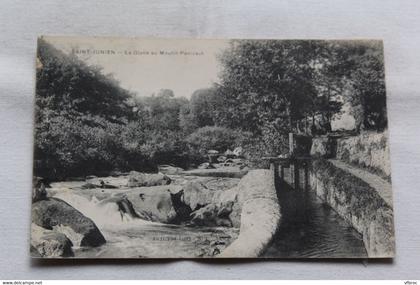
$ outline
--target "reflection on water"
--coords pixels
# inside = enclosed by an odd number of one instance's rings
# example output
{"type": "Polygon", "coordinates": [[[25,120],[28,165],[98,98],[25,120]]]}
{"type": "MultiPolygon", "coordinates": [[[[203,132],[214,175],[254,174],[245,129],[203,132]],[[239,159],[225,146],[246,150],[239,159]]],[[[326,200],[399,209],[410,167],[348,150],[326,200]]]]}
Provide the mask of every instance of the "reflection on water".
{"type": "Polygon", "coordinates": [[[281,206],[282,217],[282,221],[277,233],[274,238],[272,244],[265,253],[264,257],[298,257],[307,258],[326,257],[330,258],[351,257],[367,257],[363,242],[360,235],[331,208],[320,200],[312,191],[299,189],[295,190],[290,187],[284,182],[278,188],[278,193],[281,206]]]}

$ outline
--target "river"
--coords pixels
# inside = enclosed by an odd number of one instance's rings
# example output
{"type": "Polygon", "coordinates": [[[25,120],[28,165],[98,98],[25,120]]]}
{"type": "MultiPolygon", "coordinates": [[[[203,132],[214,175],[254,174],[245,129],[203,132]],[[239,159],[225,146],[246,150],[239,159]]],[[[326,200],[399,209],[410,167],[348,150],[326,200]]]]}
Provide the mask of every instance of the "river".
{"type": "MultiPolygon", "coordinates": [[[[195,227],[183,225],[174,225],[142,220],[120,212],[114,198],[129,192],[133,189],[126,187],[127,177],[106,177],[100,178],[107,183],[120,187],[116,189],[81,189],[85,182],[75,181],[67,181],[51,183],[51,188],[48,189],[49,195],[63,200],[94,221],[97,226],[107,241],[104,245],[96,248],[88,247],[73,248],[76,258],[178,258],[211,257],[219,253],[238,237],[239,229],[227,227],[195,227]]],[[[187,176],[185,180],[202,180],[202,177],[187,176]]],[[[157,190],[160,186],[154,187],[141,187],[145,190],[157,190]]],[[[219,182],[222,188],[228,177],[219,182]]],[[[177,183],[181,183],[178,176],[177,183]]]]}
{"type": "MultiPolygon", "coordinates": [[[[106,199],[130,190],[124,187],[127,177],[108,177],[103,179],[107,182],[122,188],[116,189],[107,189],[99,191],[83,190],[80,186],[85,182],[58,182],[51,185],[50,194],[65,201],[93,220],[107,240],[106,244],[97,248],[74,248],[75,256],[82,258],[144,258],[148,257],[159,258],[177,257],[181,258],[202,257],[214,257],[236,239],[239,233],[239,229],[226,227],[193,227],[182,225],[173,225],[147,221],[140,219],[135,219],[118,211],[116,203],[101,203],[106,199]]],[[[271,244],[263,256],[267,258],[319,258],[362,257],[367,255],[360,235],[333,210],[325,204],[311,191],[297,190],[292,189],[285,184],[281,184],[278,188],[282,216],[280,226],[271,244]]]]}
{"type": "Polygon", "coordinates": [[[293,189],[285,183],[281,183],[278,187],[278,194],[280,202],[282,215],[282,221],[270,247],[265,252],[264,257],[301,258],[348,258],[352,257],[357,258],[368,257],[360,234],[349,224],[310,190],[297,189],[293,189]]]}

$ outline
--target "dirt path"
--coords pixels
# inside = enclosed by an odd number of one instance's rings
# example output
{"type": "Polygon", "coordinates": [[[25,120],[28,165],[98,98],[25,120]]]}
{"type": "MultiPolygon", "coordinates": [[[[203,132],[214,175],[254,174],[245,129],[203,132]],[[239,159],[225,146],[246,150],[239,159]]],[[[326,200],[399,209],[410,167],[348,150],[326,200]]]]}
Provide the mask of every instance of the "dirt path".
{"type": "Polygon", "coordinates": [[[388,205],[392,206],[392,192],[391,183],[380,177],[365,170],[356,167],[344,162],[334,159],[329,159],[335,166],[348,171],[352,174],[361,179],[367,183],[377,191],[378,193],[384,200],[388,205]]]}

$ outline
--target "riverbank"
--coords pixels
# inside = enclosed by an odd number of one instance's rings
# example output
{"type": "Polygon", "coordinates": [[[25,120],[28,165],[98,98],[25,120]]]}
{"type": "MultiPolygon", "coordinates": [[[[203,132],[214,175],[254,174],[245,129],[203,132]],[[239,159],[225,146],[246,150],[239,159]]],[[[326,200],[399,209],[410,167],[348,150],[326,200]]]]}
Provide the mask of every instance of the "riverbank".
{"type": "Polygon", "coordinates": [[[297,190],[291,187],[286,182],[280,182],[278,195],[282,214],[281,221],[278,231],[274,235],[272,242],[262,256],[266,258],[275,258],[280,256],[283,258],[367,258],[368,256],[361,235],[333,209],[317,196],[314,191],[305,191],[302,189],[297,190]]]}
{"type": "Polygon", "coordinates": [[[358,177],[342,167],[337,166],[335,162],[320,158],[312,161],[310,173],[310,185],[312,190],[324,201],[330,206],[344,219],[356,229],[361,234],[367,252],[369,257],[384,258],[394,257],[395,253],[395,244],[394,235],[392,203],[388,195],[382,194],[385,189],[376,189],[373,185],[358,177]]]}
{"type": "Polygon", "coordinates": [[[239,205],[242,209],[241,213],[240,232],[238,237],[219,257],[226,258],[239,257],[254,258],[258,257],[266,250],[279,226],[281,217],[279,203],[274,182],[274,174],[272,170],[264,170],[260,169],[250,171],[246,176],[242,178],[238,186],[241,190],[238,194],[238,201],[239,205]]]}

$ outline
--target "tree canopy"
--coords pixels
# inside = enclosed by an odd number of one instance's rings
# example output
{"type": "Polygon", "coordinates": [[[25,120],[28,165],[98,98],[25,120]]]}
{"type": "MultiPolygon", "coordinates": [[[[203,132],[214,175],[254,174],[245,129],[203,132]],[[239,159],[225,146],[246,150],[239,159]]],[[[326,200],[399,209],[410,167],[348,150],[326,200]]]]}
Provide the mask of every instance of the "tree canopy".
{"type": "Polygon", "coordinates": [[[222,65],[221,82],[217,89],[218,97],[218,106],[215,112],[216,124],[251,131],[260,136],[269,129],[277,133],[283,134],[299,130],[298,124],[301,120],[321,115],[323,122],[323,132],[331,131],[331,122],[333,115],[339,113],[344,102],[363,105],[363,128],[372,129],[383,129],[386,125],[385,93],[383,67],[383,53],[379,42],[363,41],[350,42],[334,41],[302,40],[279,41],[275,40],[233,40],[229,48],[219,57],[222,65]],[[350,85],[353,92],[345,92],[350,85]]]}
{"type": "Polygon", "coordinates": [[[156,170],[157,164],[170,163],[185,167],[201,161],[207,148],[223,151],[234,146],[242,146],[252,155],[277,154],[287,151],[287,137],[289,132],[324,133],[331,131],[331,119],[339,113],[344,102],[358,107],[360,120],[359,129],[382,130],[387,127],[383,53],[381,43],[373,41],[334,41],[300,40],[281,41],[275,40],[233,40],[230,45],[219,57],[221,71],[218,83],[211,87],[196,90],[189,99],[175,96],[172,90],[163,89],[150,96],[140,96],[123,88],[112,75],[105,75],[99,66],[90,66],[72,54],[65,54],[41,39],[38,44],[37,65],[35,149],[35,174],[56,179],[88,173],[92,174],[114,170],[156,170]]]}

